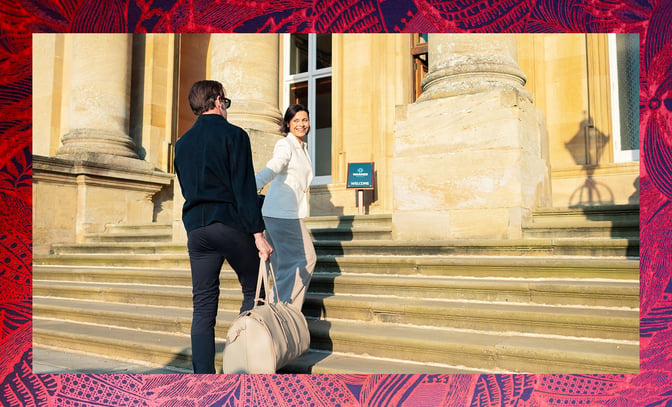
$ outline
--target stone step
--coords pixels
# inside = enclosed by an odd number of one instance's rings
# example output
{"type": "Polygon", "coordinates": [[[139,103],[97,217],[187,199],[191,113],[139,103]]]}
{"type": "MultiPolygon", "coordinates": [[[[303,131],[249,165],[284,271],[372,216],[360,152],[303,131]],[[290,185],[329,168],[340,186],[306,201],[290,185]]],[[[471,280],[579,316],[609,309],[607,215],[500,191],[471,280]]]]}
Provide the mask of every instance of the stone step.
{"type": "Polygon", "coordinates": [[[143,361],[124,359],[116,360],[102,355],[85,352],[79,352],[59,347],[46,347],[33,344],[32,349],[32,373],[36,375],[51,374],[80,374],[84,375],[103,374],[109,375],[118,374],[192,374],[191,370],[148,363],[143,361]]]}
{"type": "Polygon", "coordinates": [[[480,374],[493,373],[494,370],[469,368],[466,367],[434,363],[420,363],[388,358],[382,358],[330,351],[318,351],[310,349],[306,353],[279,370],[279,373],[312,374],[480,374]]]}
{"type": "Polygon", "coordinates": [[[313,243],[318,254],[337,256],[374,255],[386,256],[395,255],[433,255],[437,256],[456,255],[489,256],[580,256],[603,257],[639,257],[639,239],[585,238],[538,238],[534,239],[508,240],[478,240],[405,242],[401,241],[317,241],[313,243]]]}
{"type": "Polygon", "coordinates": [[[178,255],[188,255],[186,243],[160,242],[105,241],[103,242],[89,242],[69,244],[54,244],[51,249],[54,255],[85,254],[115,254],[136,255],[155,254],[178,255]]]}
{"type": "Polygon", "coordinates": [[[609,221],[613,222],[626,221],[638,221],[640,210],[639,205],[601,205],[601,206],[577,208],[560,207],[535,209],[532,214],[534,223],[541,222],[555,222],[562,219],[567,220],[575,220],[583,222],[602,221],[609,221]]]}
{"type": "MultiPolygon", "coordinates": [[[[354,227],[342,226],[331,228],[315,228],[309,229],[312,238],[316,240],[349,240],[362,239],[366,240],[385,239],[392,239],[392,227],[374,225],[370,226],[364,225],[354,227]]],[[[134,231],[130,230],[124,233],[118,232],[113,233],[107,232],[86,234],[85,239],[85,243],[114,242],[172,242],[172,230],[167,233],[162,231],[142,230],[139,229],[134,231]]]]}
{"type": "MultiPolygon", "coordinates": [[[[451,300],[490,301],[528,303],[552,305],[573,305],[638,308],[639,302],[639,285],[636,277],[639,270],[631,270],[632,280],[609,279],[608,269],[604,262],[594,267],[605,274],[602,279],[571,278],[566,275],[562,278],[513,278],[502,272],[502,276],[477,277],[422,275],[402,275],[386,276],[372,273],[366,267],[358,267],[357,270],[366,270],[366,275],[353,271],[324,272],[318,267],[309,285],[309,293],[399,295],[410,298],[427,298],[451,300]]],[[[156,285],[190,287],[191,275],[188,269],[167,270],[163,269],[99,267],[48,266],[34,265],[34,281],[48,281],[156,285]]],[[[225,266],[220,277],[221,287],[227,289],[237,289],[239,284],[234,273],[225,266]]]]}
{"type": "Polygon", "coordinates": [[[571,372],[575,373],[629,371],[637,372],[639,367],[639,346],[637,342],[617,341],[598,341],[530,335],[520,335],[497,332],[492,333],[469,330],[428,328],[389,324],[379,327],[364,322],[346,321],[326,321],[322,320],[311,323],[311,333],[314,338],[312,348],[333,348],[340,352],[361,353],[364,348],[369,356],[386,357],[390,355],[402,355],[418,362],[451,364],[457,361],[463,366],[497,371],[547,373],[571,372]]]}
{"type": "MultiPolygon", "coordinates": [[[[189,337],[191,324],[191,304],[180,306],[184,301],[168,301],[159,305],[156,301],[143,302],[139,297],[136,302],[130,297],[124,299],[128,302],[115,302],[84,298],[40,296],[34,296],[33,312],[35,317],[42,319],[68,321],[89,324],[97,324],[111,327],[162,333],[168,332],[178,335],[189,337]]],[[[216,332],[217,337],[225,337],[230,324],[238,314],[237,310],[227,309],[219,309],[218,314],[216,332]]],[[[183,292],[177,294],[183,297],[183,292]]]]}
{"type": "Polygon", "coordinates": [[[392,223],[392,214],[378,214],[376,215],[346,215],[324,216],[318,216],[308,217],[303,220],[307,228],[311,229],[315,228],[320,229],[355,228],[360,227],[379,227],[384,228],[391,227],[392,223]]]}
{"type": "Polygon", "coordinates": [[[336,273],[358,273],[364,271],[368,273],[388,276],[409,275],[434,276],[488,277],[507,278],[609,279],[639,281],[639,260],[634,258],[603,258],[552,256],[470,256],[466,255],[438,256],[382,256],[352,255],[347,257],[323,255],[318,257],[317,271],[336,273]]]}
{"type": "MultiPolygon", "coordinates": [[[[303,309],[304,314],[308,317],[330,320],[335,319],[441,327],[542,334],[637,341],[639,333],[639,315],[636,308],[616,308],[545,305],[531,303],[489,302],[464,300],[444,300],[365,295],[308,293],[303,309]]],[[[129,304],[135,306],[158,306],[180,308],[186,310],[191,308],[191,287],[142,286],[125,284],[35,281],[33,290],[34,302],[34,315],[44,316],[43,306],[57,299],[73,299],[106,303],[129,304]]],[[[241,295],[237,289],[222,289],[220,295],[220,309],[237,313],[241,300],[241,295]]],[[[115,318],[105,322],[100,318],[93,318],[102,324],[114,324],[115,318]]],[[[176,327],[166,327],[166,331],[174,331],[176,327]]],[[[80,312],[73,308],[72,313],[80,312]]],[[[134,318],[143,318],[140,314],[134,318]]],[[[64,311],[62,317],[68,315],[64,311]]]]}
{"type": "Polygon", "coordinates": [[[612,281],[544,280],[533,281],[525,280],[486,278],[442,278],[418,277],[391,279],[381,279],[377,276],[333,276],[317,274],[311,282],[308,293],[324,296],[324,302],[330,301],[330,296],[350,295],[357,296],[376,295],[403,298],[404,305],[416,300],[437,300],[494,303],[498,308],[507,303],[554,306],[610,307],[637,309],[639,305],[639,284],[635,282],[612,281]]]}
{"type": "MultiPolygon", "coordinates": [[[[366,272],[366,273],[390,276],[399,275],[484,277],[519,278],[587,278],[629,280],[639,281],[639,259],[547,256],[531,256],[527,257],[503,256],[346,256],[319,255],[315,273],[323,272],[341,274],[366,272]]],[[[93,269],[109,267],[138,268],[156,268],[166,271],[182,270],[190,268],[188,254],[174,255],[155,255],[93,254],[83,255],[75,254],[54,256],[36,256],[33,260],[33,267],[37,270],[41,267],[51,266],[64,268],[73,266],[93,269]]],[[[223,268],[230,270],[226,262],[223,268]]]]}
{"type": "MultiPolygon", "coordinates": [[[[365,348],[368,356],[379,358],[397,358],[401,355],[418,363],[435,363],[452,366],[458,363],[468,369],[482,369],[494,372],[546,373],[637,373],[639,368],[639,347],[637,343],[617,341],[596,341],[528,335],[491,334],[482,332],[451,329],[443,329],[387,324],[380,325],[353,321],[322,321],[310,320],[311,349],[324,349],[341,353],[361,353],[365,348]]],[[[189,336],[65,321],[35,317],[33,321],[33,343],[39,346],[60,346],[64,348],[127,359],[142,359],[150,363],[189,369],[190,361],[189,336]]],[[[224,342],[218,341],[216,362],[219,370],[224,342]]]]}
{"type": "Polygon", "coordinates": [[[73,254],[49,256],[37,256],[33,258],[33,267],[43,265],[80,266],[103,267],[159,267],[165,270],[183,269],[190,266],[188,254],[137,254],[133,255],[123,254],[73,254]]]}
{"type": "MultiPolygon", "coordinates": [[[[354,240],[350,241],[322,240],[313,243],[318,255],[346,256],[368,255],[391,256],[407,255],[412,256],[432,255],[436,256],[457,255],[486,256],[580,256],[603,257],[639,257],[639,238],[633,238],[534,238],[536,239],[506,240],[417,241],[369,240],[354,240]]],[[[177,243],[147,242],[94,242],[74,244],[54,244],[52,250],[54,255],[85,254],[122,254],[133,255],[156,254],[174,255],[187,253],[186,245],[177,243]]]]}
{"type": "Polygon", "coordinates": [[[115,233],[109,233],[105,232],[101,233],[93,233],[85,235],[85,241],[88,243],[113,242],[172,242],[172,234],[167,234],[162,232],[142,231],[137,231],[129,234],[115,233]]]}
{"type": "Polygon", "coordinates": [[[551,221],[535,222],[526,226],[523,230],[523,236],[526,238],[570,238],[591,237],[629,238],[632,239],[639,238],[639,223],[638,219],[631,219],[619,221],[593,221],[588,224],[584,222],[563,219],[558,221],[551,221]]]}
{"type": "Polygon", "coordinates": [[[159,233],[172,234],[172,223],[166,223],[151,222],[147,223],[142,223],[120,224],[109,224],[105,226],[105,232],[113,234],[126,234],[133,233],[139,231],[151,231],[155,233],[159,233]]]}
{"type": "MultiPolygon", "coordinates": [[[[158,368],[162,368],[162,373],[191,373],[191,351],[189,338],[162,333],[100,328],[92,325],[36,318],[35,323],[33,348],[37,350],[44,349],[65,349],[71,354],[75,351],[83,353],[93,359],[114,360],[146,366],[147,373],[151,373],[158,368]]],[[[486,373],[486,370],[434,363],[420,363],[397,359],[377,358],[331,351],[327,352],[309,349],[306,353],[279,371],[279,373],[346,374],[391,374],[396,373],[419,374],[425,373],[460,374],[486,373]]],[[[219,338],[216,342],[216,368],[220,373],[225,342],[219,338]]],[[[61,373],[78,373],[78,366],[70,363],[67,371],[61,373]]],[[[40,364],[39,356],[42,352],[36,351],[33,364],[40,364]]],[[[35,372],[37,374],[54,372],[35,372]]]]}
{"type": "Polygon", "coordinates": [[[639,205],[612,205],[608,206],[577,208],[545,208],[535,210],[532,215],[532,222],[523,227],[523,237],[528,238],[561,238],[602,237],[639,239],[639,205]]]}
{"type": "MultiPolygon", "coordinates": [[[[351,374],[393,374],[401,372],[409,374],[472,374],[487,373],[486,371],[435,364],[416,363],[393,359],[374,358],[350,354],[310,350],[278,373],[351,374]]],[[[191,369],[149,363],[145,361],[121,358],[117,360],[86,352],[76,352],[58,347],[46,347],[33,345],[33,374],[187,374],[192,373],[191,369]]]]}
{"type": "Polygon", "coordinates": [[[489,301],[405,299],[401,300],[395,297],[378,297],[346,295],[308,295],[303,308],[306,316],[330,320],[331,318],[378,323],[389,323],[460,329],[470,329],[488,332],[512,332],[520,334],[530,334],[572,336],[595,339],[637,341],[639,337],[639,311],[635,309],[596,308],[538,305],[526,303],[513,303],[489,301]]]}
{"type": "Polygon", "coordinates": [[[386,215],[368,215],[336,216],[322,216],[306,218],[304,221],[310,232],[314,240],[336,240],[340,241],[359,240],[379,240],[377,239],[390,240],[392,237],[392,216],[388,214],[386,215]]]}
{"type": "MultiPolygon", "coordinates": [[[[154,365],[169,366],[184,369],[191,369],[191,353],[189,336],[166,333],[161,333],[132,329],[122,329],[110,326],[79,323],[69,321],[45,319],[34,315],[33,320],[33,346],[42,347],[56,347],[73,351],[84,352],[118,360],[135,360],[154,365]]],[[[223,348],[223,343],[219,342],[218,347],[220,353],[223,348]]]]}
{"type": "Polygon", "coordinates": [[[98,242],[172,242],[172,224],[168,223],[138,223],[136,224],[110,224],[106,225],[104,232],[98,233],[90,233],[85,235],[85,241],[93,243],[98,242]]]}
{"type": "Polygon", "coordinates": [[[340,226],[335,228],[313,228],[309,230],[312,238],[317,241],[322,240],[347,241],[352,240],[392,240],[392,225],[388,226],[358,226],[353,228],[351,227],[340,226]]]}
{"type": "MultiPolygon", "coordinates": [[[[322,216],[305,218],[305,222],[312,235],[315,239],[336,240],[370,239],[391,239],[392,233],[391,215],[357,215],[349,216],[322,216]]],[[[139,223],[137,224],[114,224],[106,225],[104,232],[87,234],[84,239],[87,243],[110,242],[170,242],[172,238],[172,223],[139,223]]]]}
{"type": "MultiPolygon", "coordinates": [[[[534,211],[532,223],[524,227],[524,236],[528,238],[565,237],[599,237],[638,238],[639,220],[639,205],[616,205],[609,206],[578,208],[542,208],[534,211]]],[[[379,214],[377,215],[350,215],[309,217],[304,220],[315,240],[363,240],[392,239],[392,214],[379,214]]],[[[89,234],[85,237],[87,242],[170,242],[172,238],[172,223],[141,223],[139,224],[109,224],[103,233],[89,234]]]]}

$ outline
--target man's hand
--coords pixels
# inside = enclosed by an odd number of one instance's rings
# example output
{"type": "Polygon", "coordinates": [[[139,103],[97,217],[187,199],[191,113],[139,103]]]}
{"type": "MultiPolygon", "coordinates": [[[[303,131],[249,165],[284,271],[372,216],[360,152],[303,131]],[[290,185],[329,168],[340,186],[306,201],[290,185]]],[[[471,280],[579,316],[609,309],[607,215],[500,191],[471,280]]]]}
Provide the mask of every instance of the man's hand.
{"type": "Polygon", "coordinates": [[[272,247],[270,245],[265,238],[262,232],[254,233],[255,244],[259,252],[259,256],[263,261],[267,261],[273,251],[272,247]]]}

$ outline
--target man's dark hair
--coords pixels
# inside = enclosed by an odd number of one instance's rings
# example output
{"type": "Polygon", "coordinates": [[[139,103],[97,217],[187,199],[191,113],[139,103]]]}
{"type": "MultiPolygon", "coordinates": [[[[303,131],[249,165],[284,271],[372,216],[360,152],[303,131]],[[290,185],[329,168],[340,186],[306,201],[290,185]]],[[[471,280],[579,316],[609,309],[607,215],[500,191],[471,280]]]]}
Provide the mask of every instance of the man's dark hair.
{"type": "Polygon", "coordinates": [[[289,134],[289,123],[294,117],[297,113],[304,110],[309,117],[309,111],[301,104],[291,104],[287,109],[284,115],[284,118],[280,129],[281,133],[285,134],[289,134]]]}
{"type": "Polygon", "coordinates": [[[223,86],[220,82],[212,80],[202,80],[193,84],[190,90],[188,97],[189,103],[192,111],[195,115],[199,115],[215,107],[215,101],[218,96],[225,97],[223,86]]]}

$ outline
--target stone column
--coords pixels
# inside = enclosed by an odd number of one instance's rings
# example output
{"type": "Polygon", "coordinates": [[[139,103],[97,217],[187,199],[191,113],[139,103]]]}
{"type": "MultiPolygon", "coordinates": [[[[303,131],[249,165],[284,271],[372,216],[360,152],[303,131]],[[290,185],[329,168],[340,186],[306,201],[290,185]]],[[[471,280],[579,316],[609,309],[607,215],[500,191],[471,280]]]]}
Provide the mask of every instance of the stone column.
{"type": "Polygon", "coordinates": [[[70,98],[66,121],[70,130],[61,139],[62,145],[56,153],[58,157],[97,162],[105,162],[130,166],[146,166],[138,157],[135,151],[135,144],[129,135],[130,80],[132,35],[126,34],[73,34],[71,40],[71,55],[65,57],[70,59],[69,90],[70,98]]]}
{"type": "Polygon", "coordinates": [[[507,34],[429,34],[428,48],[429,70],[422,83],[423,92],[418,102],[464,94],[472,94],[497,89],[514,90],[531,100],[531,95],[524,87],[526,80],[525,75],[516,62],[517,54],[515,35],[507,34]]]}
{"type": "Polygon", "coordinates": [[[542,156],[542,140],[546,137],[542,118],[532,104],[530,94],[523,88],[526,77],[516,63],[516,38],[512,35],[488,34],[430,34],[428,47],[429,71],[423,83],[423,93],[416,103],[398,107],[397,112],[392,170],[394,191],[393,234],[396,239],[453,239],[476,238],[509,239],[522,237],[522,226],[530,219],[532,209],[550,203],[550,184],[546,162],[542,156]]]}
{"type": "Polygon", "coordinates": [[[278,138],[282,115],[279,109],[279,36],[275,34],[212,34],[209,72],[212,79],[219,81],[224,85],[227,95],[232,101],[232,105],[228,112],[228,120],[232,123],[244,128],[250,134],[252,145],[254,163],[257,171],[261,170],[271,156],[273,147],[278,138]]]}
{"type": "Polygon", "coordinates": [[[63,92],[50,100],[36,101],[34,105],[62,103],[63,128],[67,130],[61,139],[62,144],[54,157],[33,157],[34,238],[40,251],[47,251],[50,244],[61,243],[84,242],[92,234],[104,232],[106,225],[124,223],[149,223],[155,220],[160,202],[153,202],[158,193],[171,184],[174,175],[155,170],[152,164],[138,158],[133,140],[129,136],[132,34],[73,34],[66,37],[61,61],[63,68],[63,92]]]}

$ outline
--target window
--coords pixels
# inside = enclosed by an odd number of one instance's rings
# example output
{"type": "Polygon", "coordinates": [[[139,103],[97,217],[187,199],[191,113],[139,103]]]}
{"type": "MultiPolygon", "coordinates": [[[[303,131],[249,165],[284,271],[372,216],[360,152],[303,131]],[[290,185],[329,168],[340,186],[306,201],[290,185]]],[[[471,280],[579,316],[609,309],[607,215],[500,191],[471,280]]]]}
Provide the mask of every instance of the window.
{"type": "Polygon", "coordinates": [[[314,179],[313,185],[327,184],[331,182],[332,132],[332,39],[330,34],[288,34],[285,49],[286,61],[285,98],[286,106],[295,103],[303,104],[310,111],[311,130],[308,136],[308,146],[310,155],[313,162],[314,179]]]}
{"type": "Polygon", "coordinates": [[[639,160],[639,38],[639,34],[609,34],[610,75],[611,81],[614,158],[616,162],[635,161],[639,160]]]}
{"type": "Polygon", "coordinates": [[[411,54],[413,59],[413,71],[414,75],[413,80],[413,101],[417,100],[422,93],[421,83],[428,71],[428,46],[427,42],[428,38],[428,34],[413,34],[413,41],[411,50],[411,54]]]}

